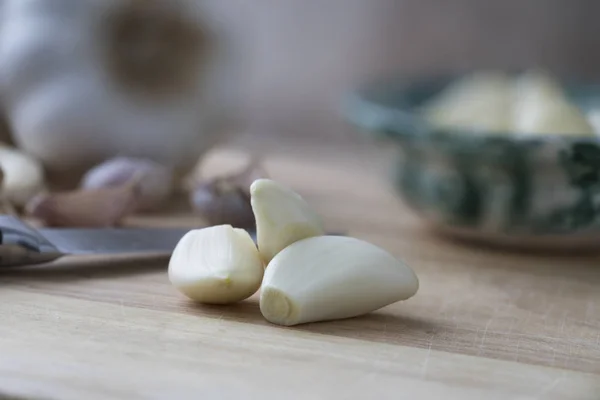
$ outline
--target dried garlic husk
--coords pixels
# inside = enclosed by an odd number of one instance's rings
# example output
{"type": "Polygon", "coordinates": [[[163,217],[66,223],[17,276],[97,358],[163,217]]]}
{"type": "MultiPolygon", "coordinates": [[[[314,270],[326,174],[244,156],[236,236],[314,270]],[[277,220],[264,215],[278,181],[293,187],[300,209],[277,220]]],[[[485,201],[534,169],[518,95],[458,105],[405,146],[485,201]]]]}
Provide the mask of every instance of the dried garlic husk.
{"type": "Polygon", "coordinates": [[[136,208],[140,194],[139,181],[134,181],[119,187],[89,190],[79,190],[67,192],[47,193],[39,195],[30,201],[26,208],[27,214],[42,221],[46,226],[65,227],[111,227],[119,224],[123,218],[132,213],[136,208]]]}
{"type": "Polygon", "coordinates": [[[211,225],[229,224],[235,227],[255,230],[255,217],[251,206],[249,189],[253,181],[267,175],[256,159],[240,172],[225,176],[214,178],[208,181],[194,184],[189,196],[192,207],[211,225]]]}

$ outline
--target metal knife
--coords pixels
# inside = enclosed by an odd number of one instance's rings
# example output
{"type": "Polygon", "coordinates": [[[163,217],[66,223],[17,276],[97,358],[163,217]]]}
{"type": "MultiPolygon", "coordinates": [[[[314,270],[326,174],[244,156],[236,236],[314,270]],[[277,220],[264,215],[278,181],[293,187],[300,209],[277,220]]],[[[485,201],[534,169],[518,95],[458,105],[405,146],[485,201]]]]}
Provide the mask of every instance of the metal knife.
{"type": "Polygon", "coordinates": [[[36,229],[15,216],[0,215],[0,268],[24,266],[49,262],[67,255],[84,254],[147,254],[170,255],[178,242],[191,228],[48,228],[36,229]]]}

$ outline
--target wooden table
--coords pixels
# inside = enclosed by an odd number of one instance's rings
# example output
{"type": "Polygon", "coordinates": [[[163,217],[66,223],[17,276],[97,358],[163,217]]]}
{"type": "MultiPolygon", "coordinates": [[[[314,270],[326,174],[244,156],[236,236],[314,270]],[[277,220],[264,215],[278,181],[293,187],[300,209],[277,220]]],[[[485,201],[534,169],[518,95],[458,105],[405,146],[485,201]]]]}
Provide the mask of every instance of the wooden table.
{"type": "MultiPolygon", "coordinates": [[[[119,263],[78,266],[75,260],[33,271],[16,271],[0,275],[0,393],[29,398],[75,399],[285,399],[437,399],[445,396],[450,399],[600,399],[600,258],[591,256],[566,257],[516,254],[470,247],[438,239],[422,229],[417,220],[402,206],[385,179],[390,153],[376,148],[349,149],[306,145],[268,146],[260,145],[241,147],[265,154],[270,176],[295,188],[325,217],[328,227],[378,244],[405,260],[420,275],[421,289],[414,298],[360,318],[287,328],[271,325],[261,317],[256,296],[233,307],[192,306],[168,284],[164,263],[119,263]]],[[[131,220],[131,224],[161,224],[198,226],[202,220],[183,212],[131,220]]],[[[217,151],[206,161],[205,170],[215,173],[238,159],[239,151],[217,151]]]]}

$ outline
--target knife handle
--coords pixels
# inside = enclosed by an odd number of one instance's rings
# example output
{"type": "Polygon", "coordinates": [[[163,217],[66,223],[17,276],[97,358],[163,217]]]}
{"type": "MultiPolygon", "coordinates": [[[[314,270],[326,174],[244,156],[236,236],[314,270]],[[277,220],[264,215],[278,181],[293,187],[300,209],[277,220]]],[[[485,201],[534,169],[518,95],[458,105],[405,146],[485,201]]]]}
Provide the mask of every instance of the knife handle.
{"type": "Polygon", "coordinates": [[[14,216],[6,215],[0,215],[0,268],[5,267],[12,267],[43,263],[52,261],[65,255],[57,250],[58,249],[49,242],[34,228],[14,216]]]}

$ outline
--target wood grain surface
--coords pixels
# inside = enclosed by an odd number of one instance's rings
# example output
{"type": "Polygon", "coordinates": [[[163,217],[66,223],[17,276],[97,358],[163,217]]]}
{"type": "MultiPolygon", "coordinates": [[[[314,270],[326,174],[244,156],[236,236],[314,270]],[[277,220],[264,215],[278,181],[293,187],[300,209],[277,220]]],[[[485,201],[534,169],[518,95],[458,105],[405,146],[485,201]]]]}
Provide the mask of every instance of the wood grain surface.
{"type": "MultiPolygon", "coordinates": [[[[360,399],[437,398],[464,399],[600,399],[600,256],[588,255],[511,254],[505,251],[478,248],[437,238],[425,230],[397,199],[385,178],[392,152],[387,149],[300,144],[280,145],[250,142],[214,152],[203,165],[204,171],[217,174],[241,161],[245,153],[262,153],[271,177],[296,188],[325,218],[328,228],[371,241],[405,260],[419,274],[421,286],[416,297],[360,318],[286,328],[271,325],[261,317],[256,296],[235,306],[214,307],[191,305],[168,284],[165,261],[105,260],[87,261],[68,259],[51,266],[5,272],[0,275],[0,394],[28,398],[67,399],[360,399]]],[[[131,218],[129,224],[202,226],[201,219],[177,208],[164,215],[131,218]]]]}

